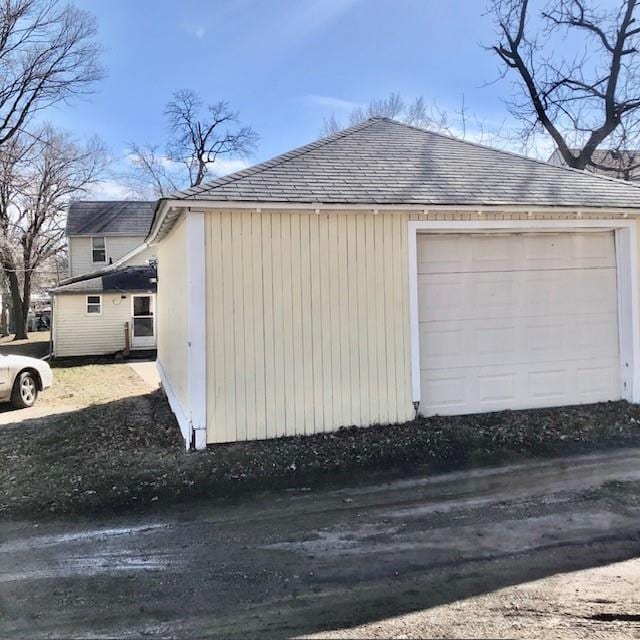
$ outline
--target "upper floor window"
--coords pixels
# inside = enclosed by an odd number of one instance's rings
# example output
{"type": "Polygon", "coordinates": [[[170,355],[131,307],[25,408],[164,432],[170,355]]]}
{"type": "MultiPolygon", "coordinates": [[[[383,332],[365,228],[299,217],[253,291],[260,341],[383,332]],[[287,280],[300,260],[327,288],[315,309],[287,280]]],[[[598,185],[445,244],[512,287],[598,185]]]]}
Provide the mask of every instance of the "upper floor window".
{"type": "Polygon", "coordinates": [[[93,236],[92,239],[92,261],[95,263],[106,262],[106,256],[105,237],[93,236]]]}

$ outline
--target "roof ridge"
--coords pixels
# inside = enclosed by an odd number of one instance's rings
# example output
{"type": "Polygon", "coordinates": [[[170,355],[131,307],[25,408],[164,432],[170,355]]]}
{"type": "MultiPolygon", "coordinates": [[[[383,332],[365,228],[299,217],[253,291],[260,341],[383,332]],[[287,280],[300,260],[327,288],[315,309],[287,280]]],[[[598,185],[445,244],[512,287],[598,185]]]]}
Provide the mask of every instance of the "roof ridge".
{"type": "Polygon", "coordinates": [[[161,199],[178,199],[186,195],[190,196],[212,190],[223,185],[248,176],[253,175],[282,164],[340,139],[347,137],[380,121],[387,118],[373,117],[361,122],[311,142],[252,166],[215,179],[205,184],[172,193],[161,199]]]}
{"type": "Polygon", "coordinates": [[[77,276],[71,276],[60,281],[56,288],[59,286],[63,286],[90,279],[96,278],[110,273],[114,273],[134,268],[153,268],[148,265],[126,265],[114,268],[110,268],[114,265],[108,265],[106,266],[94,271],[76,275],[77,276]]]}
{"type": "Polygon", "coordinates": [[[79,204],[85,205],[100,204],[155,204],[157,200],[133,200],[129,199],[117,200],[91,200],[73,199],[69,201],[69,206],[79,204]]]}
{"type": "Polygon", "coordinates": [[[420,132],[481,149],[503,154],[536,163],[554,169],[568,171],[601,179],[608,180],[617,184],[623,184],[640,190],[640,183],[620,179],[605,175],[598,174],[562,165],[555,165],[544,161],[511,151],[494,147],[463,139],[447,134],[426,129],[386,117],[380,117],[379,119],[420,132]]]}

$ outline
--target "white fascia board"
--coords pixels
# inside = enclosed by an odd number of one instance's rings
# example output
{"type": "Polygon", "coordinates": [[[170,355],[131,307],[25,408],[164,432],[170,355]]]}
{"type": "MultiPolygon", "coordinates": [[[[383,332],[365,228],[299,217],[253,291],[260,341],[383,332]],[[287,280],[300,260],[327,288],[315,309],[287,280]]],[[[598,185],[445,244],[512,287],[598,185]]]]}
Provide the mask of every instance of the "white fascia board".
{"type": "Polygon", "coordinates": [[[206,445],[206,400],[207,381],[206,376],[206,288],[205,255],[205,235],[204,212],[187,212],[187,227],[187,292],[188,378],[189,412],[194,445],[196,449],[204,449],[206,445]]]}
{"type": "MultiPolygon", "coordinates": [[[[391,204],[369,203],[348,204],[313,202],[300,203],[290,202],[236,201],[180,200],[168,200],[163,203],[169,209],[201,210],[206,209],[269,209],[307,211],[314,214],[318,210],[329,210],[348,211],[352,210],[371,211],[409,211],[426,213],[444,211],[469,211],[486,213],[493,212],[541,212],[574,213],[581,211],[591,214],[631,214],[640,215],[640,208],[600,207],[589,207],[573,205],[539,205],[501,204],[461,205],[451,204],[436,204],[432,205],[400,203],[391,204]]],[[[164,206],[159,213],[158,222],[164,212],[164,206]]]]}
{"type": "Polygon", "coordinates": [[[173,209],[186,211],[193,210],[241,209],[258,211],[267,210],[293,210],[310,214],[318,214],[322,211],[403,211],[416,212],[426,214],[447,211],[471,211],[481,215],[498,212],[525,213],[556,213],[560,215],[572,214],[636,216],[640,215],[640,208],[590,207],[564,205],[560,206],[547,205],[489,204],[476,205],[436,204],[431,205],[419,204],[378,204],[374,203],[350,204],[311,202],[304,203],[247,201],[219,201],[167,199],[162,201],[152,227],[146,239],[149,244],[154,243],[168,212],[173,209]]]}

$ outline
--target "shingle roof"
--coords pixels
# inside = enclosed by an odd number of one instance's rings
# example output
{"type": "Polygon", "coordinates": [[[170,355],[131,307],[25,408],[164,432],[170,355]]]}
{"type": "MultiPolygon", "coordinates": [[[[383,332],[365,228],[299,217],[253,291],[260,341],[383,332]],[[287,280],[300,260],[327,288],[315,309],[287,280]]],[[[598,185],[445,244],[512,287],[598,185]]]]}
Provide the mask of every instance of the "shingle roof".
{"type": "Polygon", "coordinates": [[[137,201],[72,201],[69,205],[67,218],[66,231],[66,236],[83,234],[126,235],[146,235],[149,231],[155,208],[155,202],[137,201]]]}
{"type": "Polygon", "coordinates": [[[53,294],[66,293],[86,293],[114,291],[126,292],[137,291],[156,291],[157,285],[155,281],[156,277],[155,270],[149,266],[129,266],[120,269],[99,271],[66,280],[59,286],[52,290],[53,294]]]}
{"type": "Polygon", "coordinates": [[[349,204],[478,205],[512,205],[626,208],[640,208],[640,187],[616,180],[558,166],[420,129],[384,118],[372,118],[360,124],[247,169],[172,195],[171,199],[202,200],[214,201],[349,204]]]}

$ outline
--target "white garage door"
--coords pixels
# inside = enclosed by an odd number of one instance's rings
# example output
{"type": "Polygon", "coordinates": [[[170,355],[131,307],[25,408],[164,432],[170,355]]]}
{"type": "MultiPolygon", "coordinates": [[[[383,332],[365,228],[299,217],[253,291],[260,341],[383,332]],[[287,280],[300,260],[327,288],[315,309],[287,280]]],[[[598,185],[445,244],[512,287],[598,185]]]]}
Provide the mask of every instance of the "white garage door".
{"type": "Polygon", "coordinates": [[[619,360],[615,249],[613,232],[563,233],[419,234],[417,239],[421,388],[421,411],[424,415],[464,413],[585,403],[621,398],[619,360]]]}

